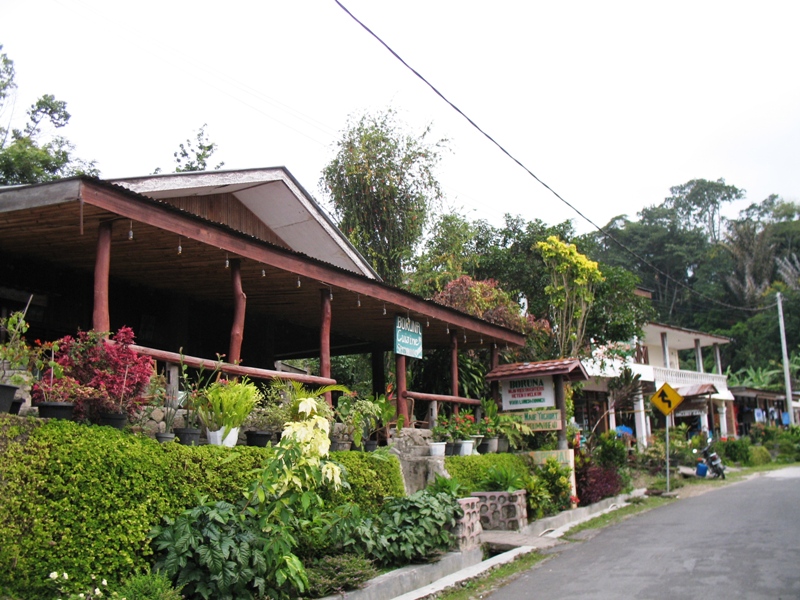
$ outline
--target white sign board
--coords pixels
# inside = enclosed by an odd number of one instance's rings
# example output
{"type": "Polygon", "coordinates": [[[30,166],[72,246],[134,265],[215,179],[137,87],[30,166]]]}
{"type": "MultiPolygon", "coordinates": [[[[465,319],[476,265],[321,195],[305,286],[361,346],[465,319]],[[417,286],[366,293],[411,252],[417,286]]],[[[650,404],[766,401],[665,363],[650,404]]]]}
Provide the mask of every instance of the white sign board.
{"type": "Polygon", "coordinates": [[[555,394],[552,376],[536,376],[524,378],[501,381],[502,410],[519,410],[544,407],[555,407],[555,394]]]}

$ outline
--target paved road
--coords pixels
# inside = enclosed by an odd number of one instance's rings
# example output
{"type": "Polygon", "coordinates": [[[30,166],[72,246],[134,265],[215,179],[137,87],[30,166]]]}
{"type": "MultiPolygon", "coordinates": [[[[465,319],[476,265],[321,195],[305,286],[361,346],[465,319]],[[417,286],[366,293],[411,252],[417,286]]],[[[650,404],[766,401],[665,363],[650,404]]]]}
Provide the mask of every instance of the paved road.
{"type": "Polygon", "coordinates": [[[605,528],[589,539],[556,548],[556,555],[528,571],[515,581],[486,597],[498,600],[575,598],[583,600],[660,599],[690,598],[694,600],[735,599],[800,599],[800,467],[790,467],[673,503],[605,528]]]}

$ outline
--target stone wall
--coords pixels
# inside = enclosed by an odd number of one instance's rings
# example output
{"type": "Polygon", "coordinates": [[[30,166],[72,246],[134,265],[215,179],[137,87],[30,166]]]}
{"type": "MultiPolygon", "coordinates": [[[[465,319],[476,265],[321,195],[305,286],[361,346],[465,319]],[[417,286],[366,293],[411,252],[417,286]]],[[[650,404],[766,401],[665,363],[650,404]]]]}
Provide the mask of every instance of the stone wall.
{"type": "Polygon", "coordinates": [[[481,537],[482,529],[479,506],[479,500],[475,497],[462,498],[458,501],[463,511],[463,517],[457,521],[456,526],[453,532],[457,539],[458,549],[461,551],[470,550],[481,546],[481,537]]]}
{"type": "Polygon", "coordinates": [[[514,492],[473,492],[473,496],[478,499],[481,525],[484,530],[511,530],[518,531],[527,526],[526,490],[521,490],[514,492]]]}

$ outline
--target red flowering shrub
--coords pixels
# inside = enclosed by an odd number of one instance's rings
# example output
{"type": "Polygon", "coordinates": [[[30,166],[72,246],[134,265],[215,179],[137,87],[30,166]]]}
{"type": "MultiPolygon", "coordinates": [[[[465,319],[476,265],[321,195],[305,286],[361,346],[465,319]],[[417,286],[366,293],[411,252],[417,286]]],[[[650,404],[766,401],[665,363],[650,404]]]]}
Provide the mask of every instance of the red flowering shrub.
{"type": "Polygon", "coordinates": [[[104,334],[95,331],[79,332],[76,337],[66,336],[58,342],[54,360],[60,366],[63,377],[53,376],[53,366],[44,370],[41,379],[32,387],[32,398],[34,402],[51,401],[67,401],[75,403],[75,416],[95,421],[101,413],[125,412],[131,418],[145,401],[144,396],[154,369],[153,362],[149,357],[141,356],[129,347],[134,341],[133,330],[124,326],[108,341],[104,334]]]}
{"type": "Polygon", "coordinates": [[[605,498],[618,495],[623,490],[623,481],[615,466],[603,466],[593,463],[590,458],[577,453],[575,471],[577,494],[580,499],[580,506],[586,506],[597,502],[605,498]]]}

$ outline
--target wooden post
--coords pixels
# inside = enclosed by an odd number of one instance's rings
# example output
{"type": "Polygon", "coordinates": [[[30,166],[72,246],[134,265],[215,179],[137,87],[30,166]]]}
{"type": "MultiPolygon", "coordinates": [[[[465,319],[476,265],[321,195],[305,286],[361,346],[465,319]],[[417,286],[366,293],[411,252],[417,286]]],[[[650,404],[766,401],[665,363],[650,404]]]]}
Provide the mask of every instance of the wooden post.
{"type": "Polygon", "coordinates": [[[382,350],[376,349],[371,352],[372,380],[372,385],[373,393],[376,397],[386,393],[386,379],[384,363],[384,354],[382,350]]]}
{"type": "MultiPolygon", "coordinates": [[[[499,350],[496,343],[493,343],[491,349],[491,355],[490,370],[493,370],[499,366],[499,350]]],[[[501,403],[499,381],[496,380],[491,382],[491,390],[492,398],[499,407],[501,403]]]]}
{"type": "MultiPolygon", "coordinates": [[[[457,334],[454,330],[451,334],[451,395],[458,396],[459,394],[458,353],[458,343],[457,334]]],[[[453,413],[457,415],[459,411],[459,405],[455,404],[453,408],[453,413]]]]}
{"type": "Polygon", "coordinates": [[[568,450],[567,435],[567,430],[566,405],[564,389],[564,381],[562,375],[554,375],[553,379],[555,395],[555,401],[556,407],[561,413],[562,426],[557,435],[559,450],[568,450]]]}
{"type": "Polygon", "coordinates": [[[404,428],[410,423],[407,400],[405,395],[407,390],[406,373],[406,356],[399,354],[395,354],[396,370],[397,416],[403,415],[404,428]]]}
{"type": "Polygon", "coordinates": [[[230,260],[231,277],[234,299],[234,310],[228,357],[227,362],[234,364],[238,364],[241,359],[241,348],[242,344],[245,319],[246,295],[243,290],[241,275],[241,261],[237,259],[230,260]]]}
{"type": "MultiPolygon", "coordinates": [[[[331,307],[330,290],[326,288],[320,290],[321,308],[320,341],[320,376],[330,378],[331,372],[331,359],[330,336],[332,313],[331,307]]],[[[330,393],[326,393],[325,398],[328,404],[332,406],[332,398],[330,393]]]]}
{"type": "Polygon", "coordinates": [[[96,250],[96,260],[94,274],[94,297],[92,327],[96,332],[110,332],[109,291],[109,280],[111,253],[112,221],[101,223],[98,230],[98,238],[96,250]]]}

